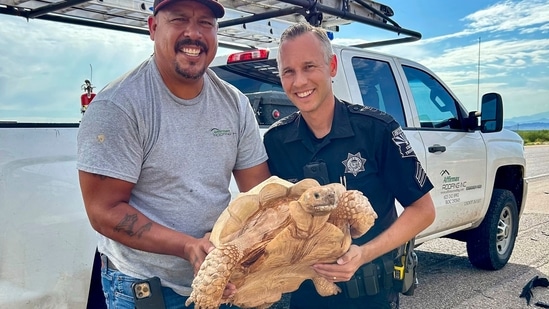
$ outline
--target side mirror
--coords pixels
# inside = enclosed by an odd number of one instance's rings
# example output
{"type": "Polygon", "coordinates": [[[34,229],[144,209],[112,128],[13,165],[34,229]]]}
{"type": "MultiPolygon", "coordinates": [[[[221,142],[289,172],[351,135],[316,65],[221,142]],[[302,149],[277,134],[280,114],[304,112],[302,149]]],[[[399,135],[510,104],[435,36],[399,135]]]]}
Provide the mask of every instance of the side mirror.
{"type": "Polygon", "coordinates": [[[485,133],[498,132],[502,130],[503,126],[503,105],[501,96],[497,93],[488,93],[483,95],[481,103],[481,116],[480,127],[482,132],[485,133]]]}

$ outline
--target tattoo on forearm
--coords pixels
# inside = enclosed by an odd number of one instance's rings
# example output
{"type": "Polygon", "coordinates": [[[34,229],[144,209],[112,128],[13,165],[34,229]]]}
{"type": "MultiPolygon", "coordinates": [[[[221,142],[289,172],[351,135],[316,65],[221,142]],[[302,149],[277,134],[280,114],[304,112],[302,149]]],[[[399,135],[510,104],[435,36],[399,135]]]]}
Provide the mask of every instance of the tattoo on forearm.
{"type": "Polygon", "coordinates": [[[137,237],[140,238],[144,232],[150,231],[152,227],[152,222],[148,222],[148,223],[142,226],[136,233],[137,237]]]}
{"type": "Polygon", "coordinates": [[[137,213],[132,215],[127,214],[114,229],[117,232],[123,232],[132,237],[136,235],[139,239],[143,234],[144,232],[149,231],[152,227],[152,222],[149,222],[145,224],[139,228],[135,231],[134,230],[134,226],[138,219],[137,213]]]}

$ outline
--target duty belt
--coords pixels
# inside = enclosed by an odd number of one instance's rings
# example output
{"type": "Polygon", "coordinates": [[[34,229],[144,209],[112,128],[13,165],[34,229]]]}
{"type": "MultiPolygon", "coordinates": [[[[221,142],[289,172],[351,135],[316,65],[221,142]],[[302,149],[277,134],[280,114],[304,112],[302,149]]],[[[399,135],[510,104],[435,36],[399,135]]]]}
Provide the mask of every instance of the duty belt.
{"type": "Polygon", "coordinates": [[[360,267],[350,280],[339,284],[347,298],[355,298],[375,295],[381,292],[379,291],[392,289],[393,285],[394,261],[396,255],[396,251],[393,251],[380,257],[375,260],[360,267]]]}

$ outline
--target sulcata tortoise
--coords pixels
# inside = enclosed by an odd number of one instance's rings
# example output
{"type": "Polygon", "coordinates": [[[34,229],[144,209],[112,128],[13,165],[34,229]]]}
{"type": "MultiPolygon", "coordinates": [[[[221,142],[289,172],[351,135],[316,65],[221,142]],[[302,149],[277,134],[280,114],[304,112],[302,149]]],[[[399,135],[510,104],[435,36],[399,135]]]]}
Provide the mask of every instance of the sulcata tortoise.
{"type": "Polygon", "coordinates": [[[186,303],[187,307],[194,302],[197,309],[217,308],[223,303],[233,304],[242,308],[267,308],[280,299],[283,293],[295,291],[305,279],[312,279],[318,293],[323,296],[335,295],[341,291],[336,284],[317,275],[310,265],[318,263],[333,263],[348,250],[351,244],[351,237],[355,238],[364,234],[373,224],[377,216],[367,199],[360,191],[346,190],[343,185],[335,183],[322,186],[314,179],[306,179],[294,184],[273,176],[248,192],[242,193],[233,200],[220,216],[214,226],[210,238],[216,248],[209,253],[192,283],[193,290],[186,303]],[[237,291],[231,299],[221,299],[224,289],[228,281],[236,285],[237,291]]]}

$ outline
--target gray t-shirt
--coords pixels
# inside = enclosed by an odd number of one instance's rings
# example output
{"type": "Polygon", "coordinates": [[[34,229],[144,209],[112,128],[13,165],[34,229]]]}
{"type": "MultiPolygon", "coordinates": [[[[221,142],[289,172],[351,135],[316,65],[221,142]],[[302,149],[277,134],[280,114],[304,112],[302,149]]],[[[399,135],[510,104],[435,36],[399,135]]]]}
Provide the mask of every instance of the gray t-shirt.
{"type": "MultiPolygon", "coordinates": [[[[197,238],[210,231],[214,223],[231,198],[229,187],[232,171],[253,167],[267,160],[255,116],[247,98],[233,86],[221,80],[209,68],[204,77],[204,88],[195,99],[183,100],[173,95],[164,84],[152,56],[134,70],[108,85],[96,96],[83,117],[78,134],[78,150],[77,169],[124,180],[135,184],[129,203],[155,222],[197,238]]],[[[163,285],[173,288],[178,293],[186,296],[190,295],[193,272],[191,264],[178,257],[151,253],[133,249],[100,235],[98,250],[107,255],[122,273],[141,279],[156,276],[160,277],[163,285]]]]}

